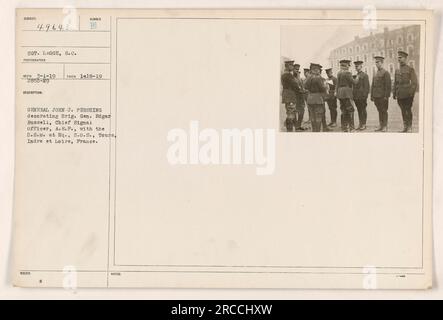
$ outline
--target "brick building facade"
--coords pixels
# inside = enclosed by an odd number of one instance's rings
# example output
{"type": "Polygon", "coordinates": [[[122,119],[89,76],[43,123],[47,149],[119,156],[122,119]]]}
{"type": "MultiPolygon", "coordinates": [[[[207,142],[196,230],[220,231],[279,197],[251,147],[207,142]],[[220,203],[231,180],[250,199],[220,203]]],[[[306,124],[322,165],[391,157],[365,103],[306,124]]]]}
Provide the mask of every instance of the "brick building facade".
{"type": "Polygon", "coordinates": [[[390,72],[393,79],[394,71],[398,67],[397,54],[399,50],[408,52],[408,62],[415,70],[418,77],[419,75],[419,59],[420,37],[420,25],[411,25],[396,29],[390,30],[385,27],[382,33],[372,33],[368,36],[362,37],[356,36],[353,41],[339,47],[331,51],[329,58],[329,62],[335,73],[339,70],[339,61],[343,59],[348,59],[352,61],[360,60],[364,62],[363,70],[368,74],[371,80],[376,69],[374,56],[380,55],[385,57],[384,68],[390,72]]]}

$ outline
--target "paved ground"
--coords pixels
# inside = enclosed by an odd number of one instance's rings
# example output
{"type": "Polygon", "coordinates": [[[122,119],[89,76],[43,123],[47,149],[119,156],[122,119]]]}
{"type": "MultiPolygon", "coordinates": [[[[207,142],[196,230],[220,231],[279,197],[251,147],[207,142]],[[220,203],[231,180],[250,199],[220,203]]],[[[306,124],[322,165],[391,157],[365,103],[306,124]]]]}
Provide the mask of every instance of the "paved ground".
{"type": "MultiPolygon", "coordinates": [[[[397,132],[403,129],[403,122],[400,108],[396,100],[391,97],[389,102],[388,115],[388,132],[397,132]]],[[[364,132],[373,132],[379,126],[378,117],[378,112],[373,102],[368,99],[367,114],[368,114],[367,123],[367,128],[364,132]]],[[[413,113],[413,121],[412,132],[418,132],[418,95],[414,100],[412,111],[413,113]]],[[[284,126],[284,121],[286,118],[286,114],[284,105],[280,105],[280,130],[284,132],[286,130],[284,126]]],[[[340,125],[340,112],[339,101],[338,103],[338,127],[333,128],[333,132],[341,132],[340,125]]],[[[357,128],[359,123],[357,110],[355,110],[354,119],[355,117],[355,127],[357,128]]],[[[330,123],[330,114],[326,103],[326,115],[327,123],[330,123]]],[[[306,107],[304,117],[304,121],[308,121],[308,113],[306,107]]],[[[310,132],[308,129],[304,132],[310,132]]],[[[358,130],[354,133],[360,133],[358,130]]],[[[304,133],[302,132],[296,132],[299,133],[304,133]]]]}

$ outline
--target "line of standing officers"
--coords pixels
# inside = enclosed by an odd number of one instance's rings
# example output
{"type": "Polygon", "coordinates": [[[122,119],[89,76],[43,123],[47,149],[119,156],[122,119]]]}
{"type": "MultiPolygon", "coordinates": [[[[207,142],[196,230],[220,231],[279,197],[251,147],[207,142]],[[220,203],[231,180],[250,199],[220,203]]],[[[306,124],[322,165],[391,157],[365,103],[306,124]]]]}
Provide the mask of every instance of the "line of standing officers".
{"type": "Polygon", "coordinates": [[[300,65],[291,61],[285,61],[285,72],[281,75],[282,90],[282,101],[286,109],[286,115],[285,126],[287,131],[304,131],[308,129],[302,125],[306,106],[308,106],[309,118],[308,122],[313,132],[328,131],[337,126],[337,100],[339,101],[341,114],[340,123],[342,131],[347,132],[362,131],[366,130],[367,113],[366,109],[368,96],[375,103],[379,116],[379,127],[374,131],[381,132],[386,132],[388,127],[388,112],[389,100],[391,93],[397,101],[402,113],[403,123],[403,129],[399,132],[412,132],[412,105],[417,86],[417,77],[414,69],[407,64],[408,53],[399,50],[398,55],[399,67],[395,72],[393,86],[390,73],[383,68],[384,56],[374,56],[377,69],[370,84],[368,75],[363,71],[363,61],[354,61],[356,74],[352,75],[350,70],[351,60],[340,60],[340,69],[336,78],[333,74],[332,68],[326,69],[326,78],[321,77],[322,65],[315,63],[311,63],[309,68],[304,68],[304,80],[300,75],[300,65]],[[355,129],[354,120],[354,112],[357,108],[359,124],[355,129]],[[326,120],[326,103],[330,112],[330,124],[326,120]]]}

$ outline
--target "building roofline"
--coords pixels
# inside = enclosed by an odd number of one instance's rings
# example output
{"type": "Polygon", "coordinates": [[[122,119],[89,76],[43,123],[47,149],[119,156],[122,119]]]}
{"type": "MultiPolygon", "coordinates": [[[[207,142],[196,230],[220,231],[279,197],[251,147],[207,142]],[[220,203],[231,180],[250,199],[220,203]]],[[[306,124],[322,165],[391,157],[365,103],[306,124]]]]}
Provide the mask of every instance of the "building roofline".
{"type": "MultiPolygon", "coordinates": [[[[335,48],[334,50],[341,49],[348,46],[352,43],[358,41],[363,41],[368,40],[372,38],[375,38],[380,37],[384,35],[384,31],[380,32],[378,32],[371,35],[368,35],[363,37],[359,37],[357,41],[357,39],[355,39],[344,44],[340,46],[335,48]]],[[[394,32],[410,27],[419,27],[419,25],[409,25],[407,26],[398,28],[390,30],[387,32],[390,33],[394,32]]]]}

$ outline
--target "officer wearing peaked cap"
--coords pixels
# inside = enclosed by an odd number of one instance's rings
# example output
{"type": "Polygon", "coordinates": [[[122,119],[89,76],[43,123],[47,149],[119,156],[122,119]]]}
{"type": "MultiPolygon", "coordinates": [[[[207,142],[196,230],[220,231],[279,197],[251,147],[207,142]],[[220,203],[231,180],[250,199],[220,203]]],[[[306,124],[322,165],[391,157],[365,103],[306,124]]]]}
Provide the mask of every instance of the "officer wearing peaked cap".
{"type": "Polygon", "coordinates": [[[332,68],[325,69],[327,77],[326,81],[329,90],[326,99],[330,113],[331,122],[327,125],[331,127],[336,127],[337,115],[337,101],[336,92],[337,82],[337,78],[333,75],[332,68]]]}
{"type": "Polygon", "coordinates": [[[373,57],[375,58],[377,70],[373,78],[371,92],[371,100],[374,102],[379,113],[379,120],[380,126],[375,131],[383,132],[387,132],[388,116],[388,111],[389,99],[391,92],[391,78],[389,72],[383,68],[384,57],[380,56],[373,57]]]}
{"type": "Polygon", "coordinates": [[[349,70],[351,60],[340,60],[340,70],[337,74],[337,97],[340,101],[341,117],[341,124],[343,132],[354,131],[354,108],[351,101],[353,97],[353,80],[351,72],[349,70]]]}
{"type": "Polygon", "coordinates": [[[323,95],[323,100],[325,112],[322,115],[322,122],[321,127],[322,125],[322,131],[327,132],[331,131],[330,130],[328,127],[326,120],[326,100],[329,94],[329,86],[327,83],[325,78],[321,75],[322,73],[322,68],[324,68],[320,65],[319,64],[320,70],[320,76],[322,80],[323,86],[324,86],[326,91],[325,92],[323,95]]]}
{"type": "Polygon", "coordinates": [[[357,108],[359,119],[359,126],[356,130],[366,130],[367,113],[366,109],[367,105],[367,100],[370,88],[369,79],[368,75],[362,71],[363,61],[355,61],[354,63],[357,73],[354,77],[353,96],[354,102],[357,108]]]}
{"type": "Polygon", "coordinates": [[[296,117],[294,121],[295,129],[297,131],[304,131],[304,128],[302,126],[303,119],[306,105],[304,95],[305,97],[305,91],[304,87],[303,82],[300,76],[300,65],[298,64],[294,64],[294,74],[295,80],[297,83],[298,88],[300,88],[300,90],[296,91],[296,110],[295,115],[296,117]]]}
{"type": "Polygon", "coordinates": [[[393,98],[396,99],[400,107],[402,114],[404,129],[400,132],[410,132],[412,127],[412,105],[415,93],[417,86],[417,79],[415,71],[411,66],[407,65],[407,61],[408,53],[399,50],[398,54],[399,68],[395,70],[394,85],[393,94],[393,98]]]}
{"type": "Polygon", "coordinates": [[[321,65],[312,62],[310,68],[311,72],[311,76],[307,80],[305,86],[306,90],[308,90],[308,99],[307,99],[309,111],[311,116],[311,124],[313,132],[320,132],[321,130],[323,117],[325,112],[324,96],[326,92],[326,88],[323,80],[320,74],[321,72],[321,65]]]}
{"type": "Polygon", "coordinates": [[[300,73],[300,64],[296,63],[294,63],[294,71],[297,71],[295,72],[300,73]]]}
{"type": "Polygon", "coordinates": [[[282,93],[282,102],[285,106],[287,116],[285,122],[286,131],[290,132],[294,130],[296,119],[296,108],[297,94],[302,94],[302,89],[299,82],[297,82],[294,73],[294,61],[290,60],[285,62],[285,70],[281,77],[281,83],[283,88],[282,93]]]}
{"type": "MultiPolygon", "coordinates": [[[[302,84],[304,89],[304,93],[303,95],[305,103],[306,106],[307,104],[308,92],[305,88],[305,85],[307,80],[311,75],[310,69],[309,68],[305,68],[303,69],[304,73],[304,77],[302,80],[302,84]]],[[[308,108],[308,118],[309,116],[307,123],[310,127],[311,121],[311,115],[308,108]]]]}

